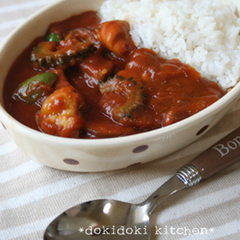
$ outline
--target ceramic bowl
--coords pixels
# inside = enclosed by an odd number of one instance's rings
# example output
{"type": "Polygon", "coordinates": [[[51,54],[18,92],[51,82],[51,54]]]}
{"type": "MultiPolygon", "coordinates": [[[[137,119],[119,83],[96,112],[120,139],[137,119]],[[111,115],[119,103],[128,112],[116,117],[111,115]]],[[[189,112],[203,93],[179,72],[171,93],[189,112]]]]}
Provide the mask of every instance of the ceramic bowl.
{"type": "Polygon", "coordinates": [[[98,10],[103,0],[86,1],[84,0],[67,0],[60,1],[42,10],[30,18],[20,27],[11,34],[2,46],[0,57],[0,120],[10,135],[19,147],[23,149],[31,158],[36,160],[47,166],[58,169],[79,172],[106,171],[128,167],[134,164],[147,162],[165,156],[178,150],[198,139],[216,124],[239,98],[240,94],[240,84],[238,84],[228,93],[218,101],[209,107],[193,116],[167,127],[139,134],[123,137],[103,139],[70,139],[48,135],[34,130],[21,124],[5,111],[3,101],[3,85],[7,74],[16,57],[28,46],[33,39],[40,35],[44,35],[47,28],[51,22],[63,20],[73,15],[89,10],[98,10]],[[14,45],[14,52],[12,50],[14,45]]]}

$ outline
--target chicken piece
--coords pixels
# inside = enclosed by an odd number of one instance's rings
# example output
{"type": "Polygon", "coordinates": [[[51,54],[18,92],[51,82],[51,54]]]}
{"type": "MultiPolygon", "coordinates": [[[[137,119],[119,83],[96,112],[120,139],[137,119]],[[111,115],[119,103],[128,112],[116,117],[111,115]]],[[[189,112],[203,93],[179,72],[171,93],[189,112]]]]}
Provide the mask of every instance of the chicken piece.
{"type": "Polygon", "coordinates": [[[55,69],[50,71],[52,72],[56,74],[57,74],[58,78],[55,84],[55,90],[58,89],[65,87],[69,87],[74,88],[77,93],[78,91],[78,95],[80,99],[79,102],[79,108],[81,111],[85,111],[87,109],[87,105],[83,97],[77,89],[78,88],[73,87],[68,80],[65,75],[64,71],[61,69],[55,69]]]}
{"type": "Polygon", "coordinates": [[[136,49],[136,47],[129,33],[130,29],[128,22],[119,20],[115,20],[115,21],[104,22],[101,26],[101,27],[98,33],[98,37],[99,39],[106,48],[111,51],[115,54],[121,57],[128,57],[128,56],[132,51],[136,49]]]}
{"type": "Polygon", "coordinates": [[[161,66],[163,62],[163,60],[153,51],[149,49],[144,48],[140,48],[140,49],[135,50],[131,55],[127,64],[126,65],[126,69],[132,69],[139,72],[140,75],[141,73],[141,78],[144,82],[148,82],[153,80],[160,71],[161,66]]]}
{"type": "Polygon", "coordinates": [[[82,116],[80,112],[78,107],[82,105],[82,99],[79,94],[71,85],[67,87],[63,87],[54,91],[44,102],[40,111],[37,116],[37,119],[39,127],[43,132],[53,135],[65,137],[70,137],[75,138],[79,137],[79,130],[83,127],[84,121],[82,116]]]}
{"type": "Polygon", "coordinates": [[[95,54],[91,56],[83,61],[83,62],[80,66],[82,70],[90,76],[97,80],[97,82],[100,81],[105,81],[109,76],[112,72],[114,66],[112,61],[104,58],[101,54],[95,54]]]}

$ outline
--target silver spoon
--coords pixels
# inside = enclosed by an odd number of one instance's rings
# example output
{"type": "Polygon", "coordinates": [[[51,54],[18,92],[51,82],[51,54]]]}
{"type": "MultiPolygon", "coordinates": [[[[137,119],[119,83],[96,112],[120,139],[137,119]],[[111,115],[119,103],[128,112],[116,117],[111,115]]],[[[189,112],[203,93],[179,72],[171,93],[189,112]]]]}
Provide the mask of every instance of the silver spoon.
{"type": "Polygon", "coordinates": [[[167,181],[148,198],[143,202],[139,204],[134,204],[113,200],[94,200],[83,203],[67,210],[50,223],[44,234],[44,240],[87,240],[102,239],[106,240],[110,239],[119,240],[149,240],[151,236],[150,215],[157,206],[172,195],[179,191],[193,186],[227,167],[240,159],[240,128],[234,131],[195,158],[188,164],[179,169],[174,176],[167,181]]]}

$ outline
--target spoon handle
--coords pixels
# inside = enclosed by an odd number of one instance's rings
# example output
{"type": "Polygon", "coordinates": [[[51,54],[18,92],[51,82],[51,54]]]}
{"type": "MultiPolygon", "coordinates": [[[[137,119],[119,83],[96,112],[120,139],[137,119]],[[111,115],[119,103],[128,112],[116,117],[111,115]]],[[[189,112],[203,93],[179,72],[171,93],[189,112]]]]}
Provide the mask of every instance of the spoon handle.
{"type": "Polygon", "coordinates": [[[225,137],[220,140],[212,146],[188,163],[198,169],[202,177],[201,181],[202,180],[204,180],[210,177],[220,171],[226,168],[232,164],[240,160],[240,126],[239,128],[229,134],[225,137]]]}
{"type": "Polygon", "coordinates": [[[240,127],[223,138],[206,150],[196,157],[186,165],[182,167],[177,171],[176,175],[187,187],[191,187],[195,185],[201,181],[206,179],[210,177],[220,171],[226,168],[232,164],[240,160],[240,127]]]}
{"type": "Polygon", "coordinates": [[[232,164],[240,160],[240,127],[220,140],[212,146],[196,157],[190,162],[179,169],[174,176],[167,181],[141,204],[146,207],[149,214],[162,202],[169,198],[172,195],[186,188],[191,187],[197,184],[201,181],[206,179],[212,176],[218,172],[226,168],[232,164]]]}

